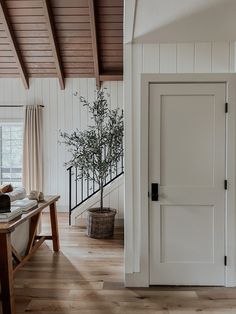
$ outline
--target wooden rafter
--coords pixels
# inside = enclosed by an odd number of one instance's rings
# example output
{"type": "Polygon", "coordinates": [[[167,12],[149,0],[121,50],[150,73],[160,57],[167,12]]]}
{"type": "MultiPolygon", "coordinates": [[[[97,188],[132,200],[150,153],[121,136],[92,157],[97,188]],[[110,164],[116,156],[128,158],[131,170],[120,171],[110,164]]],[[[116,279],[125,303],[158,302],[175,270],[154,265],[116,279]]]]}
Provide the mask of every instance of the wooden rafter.
{"type": "Polygon", "coordinates": [[[100,84],[99,63],[98,50],[97,39],[96,22],[95,15],[94,0],[88,0],[89,10],[90,21],[91,29],[92,44],[93,50],[94,66],[94,70],[96,81],[97,88],[100,89],[100,84]]]}
{"type": "Polygon", "coordinates": [[[27,73],[21,56],[19,48],[14,35],[14,32],[10,23],[6,5],[4,0],[0,0],[0,11],[2,18],[2,23],[4,26],[7,36],[9,40],[9,44],[14,55],[18,68],[21,77],[24,85],[27,90],[29,87],[29,81],[27,73]]]}
{"type": "Polygon", "coordinates": [[[101,82],[106,81],[123,81],[123,75],[121,74],[102,74],[104,75],[100,75],[100,80],[101,82]]]}
{"type": "Polygon", "coordinates": [[[72,7],[69,0],[43,0],[37,1],[33,0],[19,1],[0,0],[0,9],[4,10],[8,34],[5,30],[4,19],[0,11],[1,26],[4,33],[0,38],[1,53],[0,72],[0,77],[22,77],[25,85],[28,89],[28,82],[30,77],[55,77],[58,79],[62,89],[65,87],[65,81],[67,77],[96,78],[98,89],[104,80],[121,80],[123,72],[123,0],[116,0],[112,1],[106,0],[85,0],[85,5],[81,5],[81,0],[72,0],[73,4],[72,7]],[[12,36],[12,41],[10,47],[10,39],[12,36]]]}
{"type": "Polygon", "coordinates": [[[56,33],[53,21],[53,17],[51,9],[49,0],[43,0],[43,6],[45,14],[46,21],[49,37],[51,43],[53,55],[54,55],[55,62],[57,74],[58,76],[61,89],[65,89],[65,82],[64,77],[62,64],[59,51],[59,47],[57,43],[56,37],[56,33]]]}

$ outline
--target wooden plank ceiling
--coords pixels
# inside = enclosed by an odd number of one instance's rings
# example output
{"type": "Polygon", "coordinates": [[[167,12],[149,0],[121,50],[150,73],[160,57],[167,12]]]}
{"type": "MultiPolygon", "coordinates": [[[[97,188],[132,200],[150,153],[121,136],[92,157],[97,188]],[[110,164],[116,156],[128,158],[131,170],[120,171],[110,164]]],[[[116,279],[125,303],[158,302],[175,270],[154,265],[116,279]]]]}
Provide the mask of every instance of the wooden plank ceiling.
{"type": "Polygon", "coordinates": [[[74,77],[95,77],[99,88],[101,81],[110,80],[122,80],[123,68],[123,0],[0,0],[0,77],[21,77],[25,87],[29,88],[29,77],[58,77],[62,90],[65,86],[65,78],[74,77]]]}

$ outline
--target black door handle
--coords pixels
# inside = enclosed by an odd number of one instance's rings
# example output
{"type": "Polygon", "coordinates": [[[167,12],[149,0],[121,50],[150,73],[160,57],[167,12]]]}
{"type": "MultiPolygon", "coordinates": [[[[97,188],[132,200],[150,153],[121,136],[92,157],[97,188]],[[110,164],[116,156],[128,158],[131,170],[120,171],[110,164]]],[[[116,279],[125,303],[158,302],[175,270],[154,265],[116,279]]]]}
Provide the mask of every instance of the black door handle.
{"type": "Polygon", "coordinates": [[[152,189],[151,193],[151,197],[152,201],[159,201],[159,184],[157,183],[152,183],[152,188],[150,189],[152,189]]]}

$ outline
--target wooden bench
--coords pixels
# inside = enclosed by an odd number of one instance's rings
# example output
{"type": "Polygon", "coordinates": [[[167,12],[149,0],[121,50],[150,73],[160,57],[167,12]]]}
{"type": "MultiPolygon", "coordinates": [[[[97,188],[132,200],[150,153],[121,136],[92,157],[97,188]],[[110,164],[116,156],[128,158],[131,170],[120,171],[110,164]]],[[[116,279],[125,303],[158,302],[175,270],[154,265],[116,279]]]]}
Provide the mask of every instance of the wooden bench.
{"type": "Polygon", "coordinates": [[[39,203],[38,208],[30,211],[24,214],[19,218],[13,220],[7,223],[0,222],[0,273],[2,306],[3,314],[15,314],[14,287],[13,276],[27,261],[36,251],[45,240],[53,240],[53,248],[54,252],[59,252],[59,240],[57,218],[56,203],[61,196],[49,196],[45,197],[45,201],[39,203]],[[30,221],[29,232],[29,240],[25,255],[21,256],[11,244],[11,234],[15,229],[15,228],[28,220],[30,221]],[[37,229],[42,211],[48,207],[50,208],[50,218],[52,235],[37,235],[37,229]]]}

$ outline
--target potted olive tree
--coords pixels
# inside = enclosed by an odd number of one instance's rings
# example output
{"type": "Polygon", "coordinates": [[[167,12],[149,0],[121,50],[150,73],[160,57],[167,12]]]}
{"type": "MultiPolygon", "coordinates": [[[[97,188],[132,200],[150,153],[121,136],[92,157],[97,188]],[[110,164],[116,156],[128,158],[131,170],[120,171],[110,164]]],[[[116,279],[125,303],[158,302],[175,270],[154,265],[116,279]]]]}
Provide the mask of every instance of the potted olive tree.
{"type": "MultiPolygon", "coordinates": [[[[90,180],[95,180],[99,187],[100,197],[100,206],[97,208],[89,208],[87,219],[87,235],[94,238],[103,238],[112,237],[114,230],[114,221],[117,210],[110,208],[105,208],[103,204],[103,196],[105,179],[108,174],[120,160],[123,153],[123,135],[124,131],[123,116],[123,112],[118,109],[110,110],[107,99],[108,95],[106,95],[105,90],[101,89],[96,91],[96,98],[91,105],[84,97],[79,97],[82,104],[88,108],[89,115],[91,116],[91,124],[83,131],[77,130],[70,134],[61,132],[61,136],[71,155],[71,159],[66,164],[66,166],[75,166],[78,170],[78,179],[83,178],[90,180]]],[[[78,92],[74,95],[78,96],[78,92]]]]}

